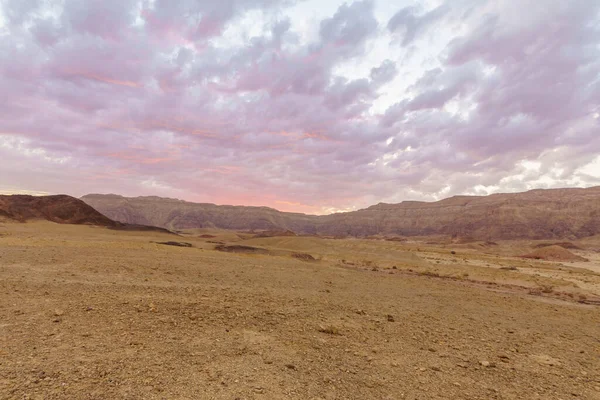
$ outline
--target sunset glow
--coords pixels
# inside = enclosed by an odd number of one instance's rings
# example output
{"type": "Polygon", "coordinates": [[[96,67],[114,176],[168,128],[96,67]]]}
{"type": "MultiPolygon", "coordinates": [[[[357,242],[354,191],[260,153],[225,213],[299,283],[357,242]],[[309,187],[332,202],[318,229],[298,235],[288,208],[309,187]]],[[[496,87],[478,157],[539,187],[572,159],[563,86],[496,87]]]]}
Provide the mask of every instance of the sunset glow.
{"type": "Polygon", "coordinates": [[[522,191],[534,188],[600,185],[600,2],[587,0],[508,1],[500,0],[257,0],[251,1],[127,0],[50,1],[0,0],[0,153],[0,191],[39,193],[153,195],[224,204],[262,205],[284,210],[317,213],[355,209],[382,202],[392,203],[407,200],[434,200],[451,195],[522,191]]]}

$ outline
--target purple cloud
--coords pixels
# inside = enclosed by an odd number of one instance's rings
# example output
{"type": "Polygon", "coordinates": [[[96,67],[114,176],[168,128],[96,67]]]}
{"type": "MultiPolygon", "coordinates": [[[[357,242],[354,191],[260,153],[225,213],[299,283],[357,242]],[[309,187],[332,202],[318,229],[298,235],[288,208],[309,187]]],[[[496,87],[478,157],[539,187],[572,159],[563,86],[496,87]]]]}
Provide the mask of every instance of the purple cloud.
{"type": "Polygon", "coordinates": [[[421,34],[430,28],[432,24],[444,17],[451,10],[450,3],[439,6],[430,11],[421,14],[418,6],[405,7],[392,16],[388,23],[387,27],[390,32],[395,33],[400,31],[402,35],[401,46],[407,46],[417,38],[421,34]]]}
{"type": "Polygon", "coordinates": [[[0,168],[0,186],[81,195],[90,192],[116,192],[128,195],[152,194],[218,203],[266,205],[282,209],[315,212],[366,206],[372,203],[485,191],[520,190],[536,186],[597,185],[600,176],[588,169],[600,152],[600,48],[599,5],[584,0],[528,2],[526,15],[507,2],[462,0],[449,2],[431,10],[420,6],[399,9],[387,20],[381,20],[378,1],[335,2],[334,12],[316,17],[300,12],[303,2],[269,0],[235,1],[68,1],[53,5],[40,1],[0,0],[0,91],[10,94],[0,99],[0,154],[6,162],[0,168]]]}

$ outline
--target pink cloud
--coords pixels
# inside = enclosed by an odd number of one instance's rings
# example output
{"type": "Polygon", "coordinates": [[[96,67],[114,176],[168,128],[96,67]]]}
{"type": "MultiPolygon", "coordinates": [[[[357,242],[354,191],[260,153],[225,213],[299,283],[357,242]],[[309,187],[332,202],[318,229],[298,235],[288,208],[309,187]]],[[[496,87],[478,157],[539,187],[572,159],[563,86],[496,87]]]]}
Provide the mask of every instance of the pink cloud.
{"type": "MultiPolygon", "coordinates": [[[[600,120],[592,116],[598,112],[600,61],[597,19],[600,6],[585,0],[528,2],[528,12],[516,20],[504,2],[465,0],[446,2],[438,9],[399,9],[388,21],[376,20],[373,1],[345,3],[315,26],[314,38],[302,43],[293,16],[281,18],[290,2],[266,0],[208,2],[157,0],[152,8],[138,0],[116,1],[65,2],[65,7],[52,13],[41,12],[44,3],[11,1],[1,3],[10,35],[0,37],[0,91],[11,94],[0,99],[0,175],[11,185],[25,185],[24,189],[81,194],[88,192],[118,192],[126,195],[153,194],[210,202],[260,205],[309,212],[398,200],[422,192],[464,193],[479,185],[498,185],[508,176],[519,175],[520,160],[542,160],[539,174],[553,174],[558,183],[595,181],[577,170],[600,152],[600,120]],[[436,67],[409,72],[404,59],[385,54],[389,59],[372,64],[368,56],[374,41],[392,36],[392,45],[406,50],[423,45],[441,27],[453,27],[459,20],[463,32],[436,56],[436,67]],[[222,34],[250,10],[262,10],[266,20],[260,34],[242,45],[227,42],[222,34]],[[379,115],[372,111],[398,76],[409,90],[379,115]],[[350,65],[365,76],[339,77],[340,67],[350,65]],[[450,112],[452,103],[474,105],[467,115],[450,112]]],[[[524,187],[536,177],[526,176],[526,182],[506,183],[508,189],[524,187]]]]}

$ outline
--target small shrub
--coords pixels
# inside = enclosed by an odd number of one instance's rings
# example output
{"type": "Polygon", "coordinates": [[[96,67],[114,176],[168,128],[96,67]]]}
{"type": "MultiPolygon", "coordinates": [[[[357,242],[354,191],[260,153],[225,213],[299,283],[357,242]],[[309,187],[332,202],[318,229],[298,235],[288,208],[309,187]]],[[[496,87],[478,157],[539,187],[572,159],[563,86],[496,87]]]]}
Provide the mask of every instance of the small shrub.
{"type": "Polygon", "coordinates": [[[436,272],[428,271],[423,271],[425,272],[420,272],[419,275],[433,277],[440,277],[440,274],[436,272]]]}
{"type": "Polygon", "coordinates": [[[546,285],[541,285],[541,292],[544,293],[552,293],[554,288],[552,285],[550,285],[544,284],[546,285]]]}
{"type": "Polygon", "coordinates": [[[293,253],[291,256],[302,261],[308,261],[308,262],[312,261],[316,261],[316,259],[311,255],[307,253],[293,253]]]}

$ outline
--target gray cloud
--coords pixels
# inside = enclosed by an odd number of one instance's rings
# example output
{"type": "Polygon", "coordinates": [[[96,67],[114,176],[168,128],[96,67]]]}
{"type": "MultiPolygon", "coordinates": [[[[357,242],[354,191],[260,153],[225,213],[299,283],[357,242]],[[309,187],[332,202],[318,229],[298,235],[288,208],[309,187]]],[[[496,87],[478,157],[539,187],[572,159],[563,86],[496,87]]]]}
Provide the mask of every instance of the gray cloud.
{"type": "Polygon", "coordinates": [[[44,2],[3,0],[0,4],[10,35],[0,36],[0,91],[11,94],[0,99],[0,155],[6,161],[0,168],[7,185],[27,184],[29,189],[78,194],[102,191],[129,194],[154,194],[223,203],[264,204],[281,208],[287,202],[302,203],[294,209],[315,212],[327,207],[347,208],[382,201],[401,201],[407,196],[430,199],[441,194],[475,192],[485,186],[516,191],[543,184],[542,175],[555,184],[597,184],[597,178],[578,170],[600,154],[600,119],[593,116],[600,111],[600,29],[598,22],[599,5],[585,1],[527,2],[528,13],[515,13],[510,2],[449,2],[427,13],[413,7],[400,10],[386,23],[375,18],[376,1],[342,2],[335,12],[320,19],[314,36],[302,36],[293,15],[284,14],[291,2],[270,0],[234,1],[93,1],[67,1],[50,14],[44,2]],[[460,20],[463,31],[425,66],[407,66],[402,54],[379,54],[372,59],[374,44],[389,41],[389,34],[401,36],[404,47],[442,27],[453,27],[460,20]],[[265,19],[255,35],[240,43],[226,42],[223,35],[251,11],[260,11],[265,19]],[[381,106],[383,92],[395,92],[385,107],[381,106]],[[398,83],[407,89],[401,93],[393,91],[398,83]],[[525,161],[540,166],[529,170],[525,161]]]}
{"type": "Polygon", "coordinates": [[[407,46],[430,28],[431,25],[445,16],[451,9],[450,4],[444,4],[432,10],[422,14],[420,12],[419,7],[413,6],[403,8],[393,15],[389,21],[387,27],[389,31],[395,33],[400,31],[402,35],[401,46],[407,46]]]}

